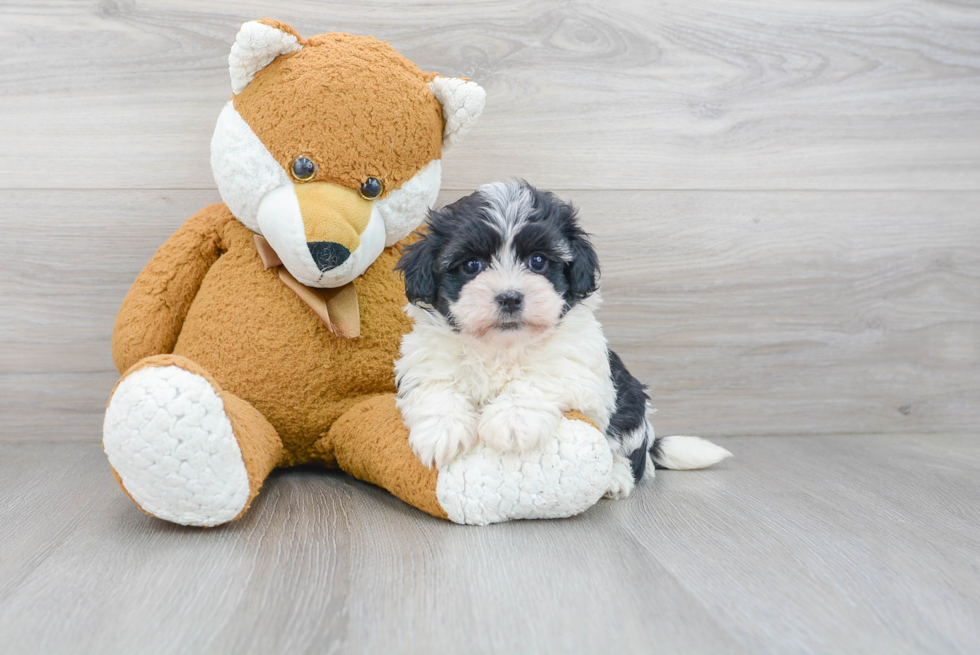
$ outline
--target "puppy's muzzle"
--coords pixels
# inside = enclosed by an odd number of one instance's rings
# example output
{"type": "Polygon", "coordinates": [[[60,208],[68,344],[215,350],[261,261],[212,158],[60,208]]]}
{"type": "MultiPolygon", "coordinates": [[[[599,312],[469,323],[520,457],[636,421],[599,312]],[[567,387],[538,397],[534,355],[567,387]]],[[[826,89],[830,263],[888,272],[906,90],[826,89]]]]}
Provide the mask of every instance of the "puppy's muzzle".
{"type": "Polygon", "coordinates": [[[361,237],[371,218],[372,202],[361,197],[357,191],[335,184],[323,182],[309,182],[295,185],[295,192],[303,222],[307,244],[313,259],[320,271],[325,272],[342,265],[361,244],[361,237]]]}
{"type": "Polygon", "coordinates": [[[512,315],[518,313],[523,309],[524,297],[522,293],[512,290],[500,294],[495,298],[499,309],[503,314],[512,315]]]}

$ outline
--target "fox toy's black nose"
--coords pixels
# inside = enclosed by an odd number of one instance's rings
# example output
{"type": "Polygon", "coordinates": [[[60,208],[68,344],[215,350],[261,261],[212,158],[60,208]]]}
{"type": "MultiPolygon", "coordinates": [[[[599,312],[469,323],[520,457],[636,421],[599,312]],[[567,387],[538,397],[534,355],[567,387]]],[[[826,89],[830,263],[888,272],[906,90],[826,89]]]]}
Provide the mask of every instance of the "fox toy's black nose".
{"type": "Polygon", "coordinates": [[[315,263],[322,272],[328,271],[344,263],[350,257],[350,252],[347,248],[340,244],[332,242],[308,242],[308,246],[315,263]]]}
{"type": "Polygon", "coordinates": [[[523,294],[516,291],[510,291],[499,294],[496,298],[499,307],[504,313],[511,314],[521,311],[523,302],[523,294]]]}

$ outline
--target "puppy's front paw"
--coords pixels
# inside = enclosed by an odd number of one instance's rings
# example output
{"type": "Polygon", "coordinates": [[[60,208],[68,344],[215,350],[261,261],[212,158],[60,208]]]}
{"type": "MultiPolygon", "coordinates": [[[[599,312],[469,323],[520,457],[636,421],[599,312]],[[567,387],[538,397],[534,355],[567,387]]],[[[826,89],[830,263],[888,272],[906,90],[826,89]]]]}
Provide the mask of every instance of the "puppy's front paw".
{"type": "Polygon", "coordinates": [[[612,475],[609,488],[604,496],[611,499],[619,500],[627,498],[631,493],[635,486],[630,460],[620,454],[616,453],[613,456],[613,462],[612,475]]]}
{"type": "Polygon", "coordinates": [[[427,467],[440,469],[447,465],[458,456],[470,450],[476,441],[476,427],[474,421],[448,416],[425,418],[412,427],[409,436],[409,443],[419,460],[427,467]]]}
{"type": "Polygon", "coordinates": [[[501,452],[519,451],[524,452],[534,449],[546,440],[554,438],[561,415],[557,408],[547,407],[533,407],[503,402],[496,402],[485,407],[479,421],[478,433],[481,440],[494,449],[501,452]]]}

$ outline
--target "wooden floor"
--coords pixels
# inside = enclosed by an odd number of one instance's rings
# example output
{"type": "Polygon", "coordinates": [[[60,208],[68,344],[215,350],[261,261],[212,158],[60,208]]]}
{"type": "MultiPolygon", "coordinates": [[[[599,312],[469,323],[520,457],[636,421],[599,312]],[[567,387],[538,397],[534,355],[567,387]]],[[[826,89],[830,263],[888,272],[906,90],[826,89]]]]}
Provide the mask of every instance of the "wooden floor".
{"type": "Polygon", "coordinates": [[[380,490],[338,474],[310,469],[277,473],[242,522],[211,530],[183,528],[140,514],[116,486],[97,444],[0,443],[0,652],[6,653],[753,653],[975,653],[980,651],[980,442],[975,438],[891,436],[729,438],[719,442],[737,455],[713,471],[663,472],[625,501],[605,501],[573,520],[513,523],[483,528],[455,526],[424,515],[380,490]]]}

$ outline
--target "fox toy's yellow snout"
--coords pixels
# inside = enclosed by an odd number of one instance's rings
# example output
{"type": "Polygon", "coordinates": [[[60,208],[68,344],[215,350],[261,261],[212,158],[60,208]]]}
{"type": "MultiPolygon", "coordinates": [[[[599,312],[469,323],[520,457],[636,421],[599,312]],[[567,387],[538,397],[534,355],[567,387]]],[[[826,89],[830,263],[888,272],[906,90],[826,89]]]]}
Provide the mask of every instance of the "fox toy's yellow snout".
{"type": "Polygon", "coordinates": [[[337,184],[325,182],[310,182],[295,185],[294,189],[303,223],[307,244],[318,268],[325,272],[343,264],[361,245],[361,237],[370,222],[373,202],[362,197],[357,191],[337,184]]]}

